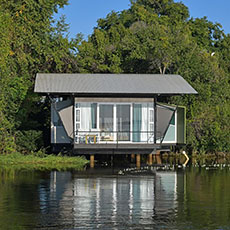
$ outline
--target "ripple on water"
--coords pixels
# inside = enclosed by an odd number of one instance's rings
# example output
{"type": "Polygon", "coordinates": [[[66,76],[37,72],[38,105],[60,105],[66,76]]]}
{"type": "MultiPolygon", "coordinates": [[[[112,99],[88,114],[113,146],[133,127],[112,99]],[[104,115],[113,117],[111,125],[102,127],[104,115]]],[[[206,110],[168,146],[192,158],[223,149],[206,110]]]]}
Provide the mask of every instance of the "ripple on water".
{"type": "Polygon", "coordinates": [[[17,174],[13,180],[4,178],[0,179],[5,182],[0,184],[0,229],[23,229],[27,230],[36,229],[44,230],[83,229],[175,229],[230,229],[229,225],[230,221],[230,198],[229,194],[230,188],[230,176],[228,170],[210,170],[195,168],[189,168],[184,171],[156,172],[156,174],[141,176],[137,175],[133,176],[124,175],[120,176],[108,175],[84,175],[67,172],[53,172],[45,174],[37,172],[36,174],[17,174]]]}

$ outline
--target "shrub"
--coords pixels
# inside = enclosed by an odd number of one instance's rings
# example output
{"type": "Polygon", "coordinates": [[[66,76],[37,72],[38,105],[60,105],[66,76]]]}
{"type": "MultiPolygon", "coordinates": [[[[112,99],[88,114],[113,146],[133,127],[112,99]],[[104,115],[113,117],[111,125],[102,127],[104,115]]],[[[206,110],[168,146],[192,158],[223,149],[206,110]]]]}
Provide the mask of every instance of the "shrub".
{"type": "Polygon", "coordinates": [[[15,134],[16,140],[17,150],[22,153],[26,153],[27,154],[35,152],[41,149],[43,145],[42,135],[42,131],[33,130],[29,130],[27,131],[17,131],[16,136],[15,134]]]}

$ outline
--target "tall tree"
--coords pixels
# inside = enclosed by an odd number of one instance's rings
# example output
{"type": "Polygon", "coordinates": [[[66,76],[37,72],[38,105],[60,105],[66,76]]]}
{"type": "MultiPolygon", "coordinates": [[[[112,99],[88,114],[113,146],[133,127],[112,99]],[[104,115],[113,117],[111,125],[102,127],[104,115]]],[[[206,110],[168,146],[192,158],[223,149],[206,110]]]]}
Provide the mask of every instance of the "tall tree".
{"type": "MultiPolygon", "coordinates": [[[[67,4],[67,0],[24,0],[20,1],[8,0],[1,0],[0,9],[0,50],[1,54],[0,61],[0,128],[0,152],[6,153],[16,151],[15,140],[17,141],[17,136],[25,136],[25,140],[33,134],[31,139],[35,140],[39,135],[43,125],[41,122],[34,122],[33,119],[39,111],[43,105],[40,98],[32,93],[34,84],[35,74],[38,72],[68,72],[77,70],[76,63],[74,59],[74,55],[71,50],[75,45],[67,40],[69,39],[63,35],[62,31],[66,29],[63,19],[55,26],[53,15],[59,8],[67,4]]],[[[24,138],[19,138],[18,140],[22,140],[24,138]]]]}
{"type": "Polygon", "coordinates": [[[88,41],[82,41],[78,49],[77,61],[81,72],[123,73],[143,73],[180,74],[199,92],[198,96],[173,97],[170,102],[188,106],[188,149],[192,152],[229,151],[230,147],[229,134],[230,95],[229,84],[229,55],[230,43],[229,35],[225,35],[221,28],[221,24],[209,22],[205,17],[200,19],[189,18],[189,12],[187,7],[181,3],[176,3],[172,0],[132,0],[130,9],[122,11],[119,13],[113,12],[109,13],[105,19],[99,19],[97,27],[94,30],[93,34],[89,36],[88,41]]]}

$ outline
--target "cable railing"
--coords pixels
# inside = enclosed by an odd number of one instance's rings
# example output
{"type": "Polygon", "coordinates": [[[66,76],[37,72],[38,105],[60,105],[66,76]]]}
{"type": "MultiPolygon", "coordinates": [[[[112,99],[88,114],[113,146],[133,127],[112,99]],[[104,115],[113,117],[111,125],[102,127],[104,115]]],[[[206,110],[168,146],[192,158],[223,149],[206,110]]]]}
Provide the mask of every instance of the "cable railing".
{"type": "MultiPolygon", "coordinates": [[[[154,142],[154,131],[119,131],[97,130],[81,131],[79,130],[75,132],[74,143],[77,144],[130,144],[153,144],[154,142]]],[[[158,135],[156,136],[160,136],[162,135],[158,135]]]]}

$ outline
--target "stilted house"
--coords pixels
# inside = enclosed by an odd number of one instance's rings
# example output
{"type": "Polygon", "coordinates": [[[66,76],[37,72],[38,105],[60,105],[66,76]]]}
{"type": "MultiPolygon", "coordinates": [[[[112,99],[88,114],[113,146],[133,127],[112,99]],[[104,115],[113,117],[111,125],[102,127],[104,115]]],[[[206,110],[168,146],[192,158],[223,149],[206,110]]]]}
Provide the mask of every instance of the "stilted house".
{"type": "Polygon", "coordinates": [[[169,96],[189,94],[198,94],[180,75],[133,74],[39,74],[36,75],[35,92],[48,96],[51,101],[51,143],[54,149],[58,151],[64,147],[72,148],[78,154],[106,154],[133,153],[144,154],[152,153],[157,150],[166,149],[174,145],[184,145],[186,142],[186,111],[185,107],[158,103],[158,99],[165,96],[169,96]]]}

